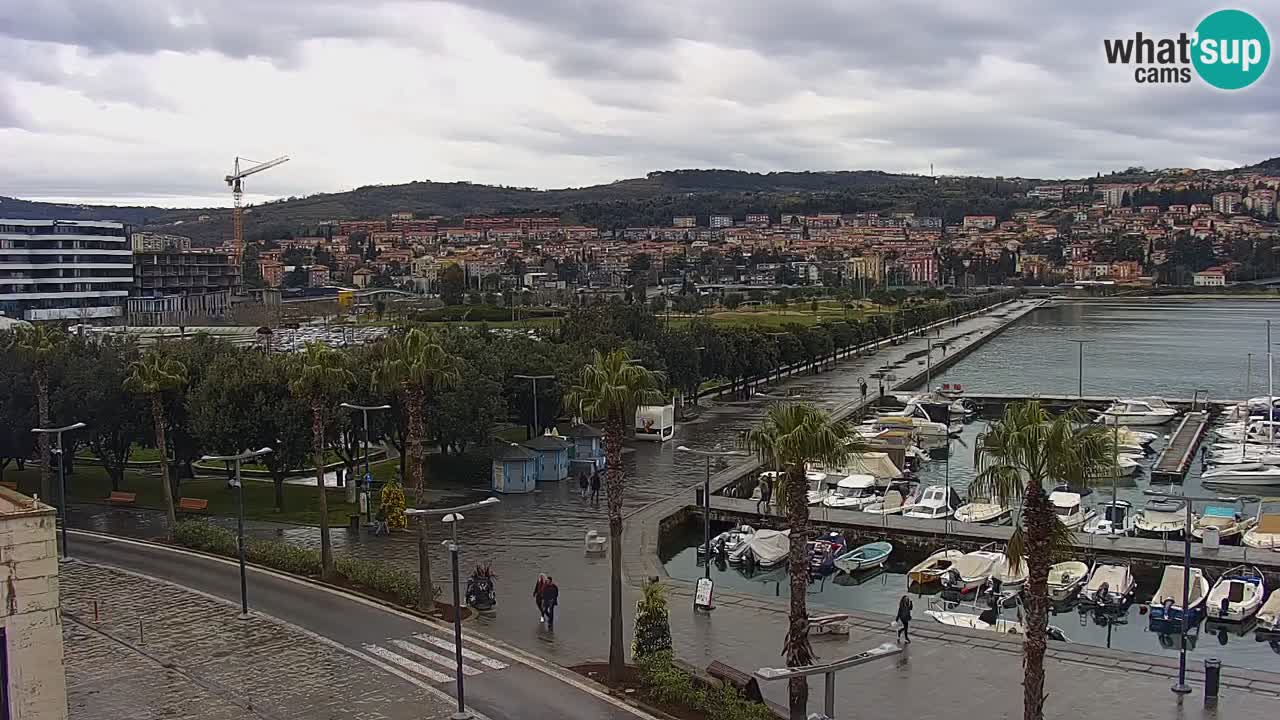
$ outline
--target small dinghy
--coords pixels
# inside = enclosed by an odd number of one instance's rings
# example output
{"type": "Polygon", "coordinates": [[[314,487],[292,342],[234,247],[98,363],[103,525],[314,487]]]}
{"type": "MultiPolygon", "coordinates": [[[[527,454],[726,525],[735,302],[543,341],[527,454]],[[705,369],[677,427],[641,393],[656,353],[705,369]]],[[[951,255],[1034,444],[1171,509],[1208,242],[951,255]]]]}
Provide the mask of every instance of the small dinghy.
{"type": "Polygon", "coordinates": [[[932,554],[912,568],[908,574],[908,585],[926,586],[938,582],[957,559],[963,556],[963,552],[957,549],[943,549],[932,554]]]}
{"type": "Polygon", "coordinates": [[[971,498],[954,512],[954,519],[960,522],[987,524],[1004,524],[1011,518],[1011,510],[1007,505],[1003,505],[988,498],[971,498]]]}
{"type": "Polygon", "coordinates": [[[998,563],[1003,563],[1004,557],[1003,552],[985,548],[980,550],[967,553],[956,559],[943,575],[941,581],[944,589],[963,594],[976,590],[987,583],[998,563]]]}
{"type": "Polygon", "coordinates": [[[823,537],[809,542],[805,545],[811,573],[818,574],[825,574],[830,572],[835,568],[834,561],[836,557],[848,551],[848,544],[844,537],[837,532],[833,531],[823,537]]]}
{"type": "Polygon", "coordinates": [[[853,573],[865,570],[881,567],[892,552],[893,546],[887,542],[873,542],[856,548],[836,557],[833,562],[836,568],[846,573],[853,573]]]}
{"type": "Polygon", "coordinates": [[[1095,563],[1080,594],[1081,599],[1100,608],[1117,608],[1125,606],[1130,600],[1137,585],[1130,568],[1127,564],[1107,564],[1095,563]]]}
{"type": "Polygon", "coordinates": [[[1048,590],[1051,601],[1062,603],[1071,599],[1081,590],[1088,579],[1089,569],[1085,562],[1071,560],[1054,564],[1050,568],[1048,576],[1048,590]]]}
{"type": "Polygon", "coordinates": [[[1167,565],[1164,570],[1160,586],[1148,605],[1152,624],[1180,622],[1185,612],[1187,619],[1187,625],[1191,626],[1198,622],[1204,614],[1205,602],[1210,589],[1209,582],[1200,568],[1190,568],[1187,606],[1182,605],[1184,574],[1182,565],[1167,565]]]}
{"type": "Polygon", "coordinates": [[[1208,596],[1206,612],[1209,618],[1229,622],[1244,622],[1256,615],[1262,605],[1266,592],[1264,576],[1256,566],[1239,565],[1230,569],[1215,582],[1208,596]]]}

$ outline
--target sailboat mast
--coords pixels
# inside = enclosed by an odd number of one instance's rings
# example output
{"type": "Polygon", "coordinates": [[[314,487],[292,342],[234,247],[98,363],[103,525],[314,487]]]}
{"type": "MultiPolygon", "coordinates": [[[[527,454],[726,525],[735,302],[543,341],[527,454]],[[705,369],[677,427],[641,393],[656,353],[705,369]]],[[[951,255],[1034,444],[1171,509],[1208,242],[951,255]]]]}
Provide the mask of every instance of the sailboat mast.
{"type": "Polygon", "coordinates": [[[1268,379],[1268,404],[1266,416],[1267,421],[1264,425],[1267,429],[1269,446],[1274,444],[1275,435],[1274,414],[1274,399],[1271,330],[1271,321],[1267,319],[1266,323],[1267,331],[1266,335],[1267,349],[1268,379]]]}

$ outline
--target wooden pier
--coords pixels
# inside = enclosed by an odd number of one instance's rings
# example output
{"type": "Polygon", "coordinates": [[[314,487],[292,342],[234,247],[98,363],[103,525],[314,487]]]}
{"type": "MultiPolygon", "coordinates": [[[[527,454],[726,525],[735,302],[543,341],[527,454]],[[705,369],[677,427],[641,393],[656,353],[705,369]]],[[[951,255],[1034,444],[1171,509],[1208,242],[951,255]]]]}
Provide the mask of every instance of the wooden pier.
{"type": "Polygon", "coordinates": [[[1182,481],[1195,455],[1209,422],[1208,412],[1190,412],[1183,417],[1165,448],[1161,452],[1151,469],[1152,483],[1162,481],[1171,483],[1182,481]]]}

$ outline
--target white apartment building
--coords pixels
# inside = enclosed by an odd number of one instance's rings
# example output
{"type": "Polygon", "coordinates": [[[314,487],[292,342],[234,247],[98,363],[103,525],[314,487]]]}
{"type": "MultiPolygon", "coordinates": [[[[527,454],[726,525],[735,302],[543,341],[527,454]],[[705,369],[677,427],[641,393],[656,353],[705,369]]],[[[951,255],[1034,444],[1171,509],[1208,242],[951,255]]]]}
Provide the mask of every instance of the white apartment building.
{"type": "Polygon", "coordinates": [[[113,222],[10,219],[0,219],[0,314],[31,321],[52,320],[89,320],[121,317],[133,283],[133,255],[126,225],[113,222]]]}

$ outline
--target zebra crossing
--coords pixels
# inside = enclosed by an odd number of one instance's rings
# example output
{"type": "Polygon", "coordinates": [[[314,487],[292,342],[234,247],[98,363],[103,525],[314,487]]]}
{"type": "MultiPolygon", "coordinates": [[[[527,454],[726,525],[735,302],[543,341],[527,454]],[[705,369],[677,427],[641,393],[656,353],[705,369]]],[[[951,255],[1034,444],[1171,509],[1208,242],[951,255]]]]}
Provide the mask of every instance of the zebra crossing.
{"type": "MultiPolygon", "coordinates": [[[[420,633],[405,639],[389,639],[380,644],[369,643],[363,646],[364,652],[431,683],[452,683],[455,678],[456,669],[455,648],[452,640],[426,633],[420,633]]],[[[506,669],[509,665],[463,646],[463,676],[475,676],[487,671],[494,671],[506,669]]]]}

